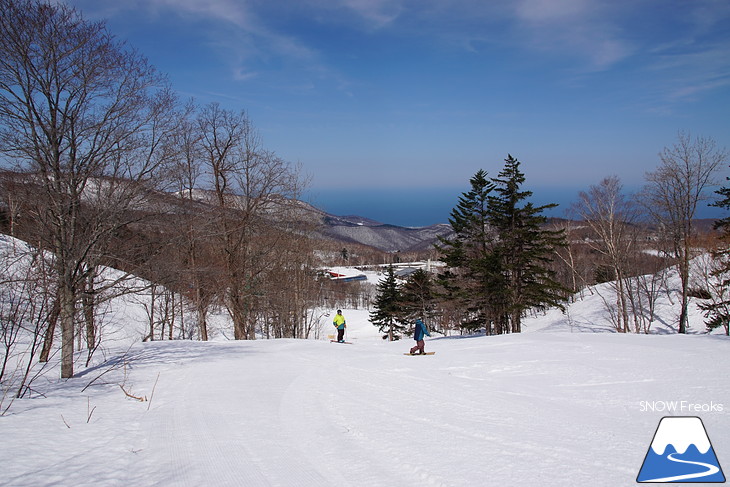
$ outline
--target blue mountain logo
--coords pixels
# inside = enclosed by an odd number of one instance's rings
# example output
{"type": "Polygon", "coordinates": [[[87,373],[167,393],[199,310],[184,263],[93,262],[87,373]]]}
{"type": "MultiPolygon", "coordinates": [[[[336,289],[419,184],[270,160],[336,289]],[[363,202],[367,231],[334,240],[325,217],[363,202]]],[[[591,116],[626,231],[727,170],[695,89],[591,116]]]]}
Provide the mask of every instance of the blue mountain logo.
{"type": "Polygon", "coordinates": [[[636,480],[640,483],[645,482],[662,483],[681,482],[724,483],[726,480],[703,424],[699,417],[663,417],[660,422],[636,480]]]}

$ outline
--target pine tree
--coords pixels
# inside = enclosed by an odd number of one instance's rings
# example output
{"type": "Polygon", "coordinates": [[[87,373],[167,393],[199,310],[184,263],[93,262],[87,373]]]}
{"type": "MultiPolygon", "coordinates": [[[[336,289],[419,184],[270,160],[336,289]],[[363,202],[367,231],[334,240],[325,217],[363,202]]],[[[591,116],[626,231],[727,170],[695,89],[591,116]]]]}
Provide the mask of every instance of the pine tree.
{"type": "MultiPolygon", "coordinates": [[[[715,193],[724,198],[716,202],[711,205],[712,206],[723,208],[730,211],[730,187],[722,187],[715,193]]],[[[723,231],[723,237],[726,239],[730,238],[730,216],[729,216],[715,222],[715,228],[723,231]]],[[[730,178],[726,178],[727,181],[730,181],[730,178]]]]}
{"type": "MultiPolygon", "coordinates": [[[[719,281],[714,294],[710,302],[698,304],[708,319],[705,323],[709,332],[719,327],[724,327],[726,335],[730,335],[730,298],[726,291],[730,285],[730,249],[723,247],[713,252],[713,257],[718,264],[711,276],[719,281]]],[[[724,198],[711,205],[730,210],[730,187],[723,187],[715,192],[724,198]]],[[[730,216],[715,222],[715,228],[722,231],[722,239],[726,242],[730,241],[730,216]]]]}
{"type": "Polygon", "coordinates": [[[551,258],[556,248],[565,244],[563,232],[542,229],[546,220],[542,212],[557,205],[535,206],[525,200],[532,196],[532,192],[521,190],[526,178],[519,168],[520,163],[509,154],[503,169],[496,178],[489,179],[482,169],[470,181],[472,189],[463,194],[451,215],[450,222],[456,236],[450,239],[442,238],[437,246],[448,269],[438,277],[446,298],[456,302],[464,308],[466,315],[462,325],[467,328],[485,328],[488,334],[520,332],[523,313],[528,309],[560,306],[567,292],[556,280],[551,258]]]}
{"type": "Polygon", "coordinates": [[[400,319],[402,324],[408,327],[412,326],[416,318],[421,317],[429,321],[433,317],[436,297],[431,278],[426,271],[419,269],[412,274],[402,286],[400,295],[401,307],[401,314],[400,319]]]}
{"type": "Polygon", "coordinates": [[[455,234],[453,238],[440,238],[440,242],[436,247],[448,269],[439,275],[439,283],[442,287],[444,298],[454,302],[465,312],[460,326],[469,329],[485,328],[490,335],[494,318],[498,311],[493,295],[495,288],[499,286],[500,273],[495,272],[495,262],[493,251],[494,232],[490,228],[488,210],[489,196],[495,185],[488,179],[486,171],[480,170],[470,179],[471,190],[461,195],[457,207],[452,210],[449,221],[455,234]]]}
{"type": "Polygon", "coordinates": [[[520,190],[525,181],[525,176],[520,170],[520,162],[508,154],[504,168],[492,181],[495,186],[494,195],[489,197],[488,213],[489,221],[496,231],[498,236],[493,255],[499,260],[495,265],[502,275],[501,283],[505,286],[499,291],[499,302],[505,307],[497,326],[499,332],[521,332],[521,317],[529,308],[543,308],[561,305],[568,291],[555,280],[555,273],[550,267],[552,254],[557,247],[565,245],[562,231],[552,231],[541,228],[547,219],[541,213],[558,205],[552,204],[536,207],[525,199],[532,197],[532,192],[520,190]]]}
{"type": "Polygon", "coordinates": [[[406,328],[402,324],[401,299],[400,290],[394,272],[392,265],[388,267],[385,279],[380,280],[376,286],[376,294],[374,306],[374,311],[369,316],[371,323],[378,327],[380,332],[384,334],[383,338],[392,341],[400,339],[406,328]]]}

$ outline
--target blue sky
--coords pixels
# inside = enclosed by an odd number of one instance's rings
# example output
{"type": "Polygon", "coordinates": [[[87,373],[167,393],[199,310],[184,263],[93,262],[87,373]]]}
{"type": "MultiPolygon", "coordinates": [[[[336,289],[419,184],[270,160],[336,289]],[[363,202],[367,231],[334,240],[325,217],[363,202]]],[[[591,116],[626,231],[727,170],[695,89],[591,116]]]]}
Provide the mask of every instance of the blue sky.
{"type": "Polygon", "coordinates": [[[468,179],[481,168],[496,177],[508,153],[519,159],[537,203],[558,202],[564,209],[578,192],[610,175],[618,175],[626,187],[640,187],[646,172],[656,169],[661,149],[674,143],[679,129],[715,139],[719,146],[730,147],[730,2],[723,0],[515,0],[511,1],[453,0],[66,0],[90,19],[106,19],[113,33],[141,51],[161,71],[166,73],[182,98],[194,97],[201,105],[213,101],[233,110],[246,109],[268,148],[290,162],[300,163],[311,180],[308,193],[313,203],[335,214],[357,214],[384,222],[412,226],[445,222],[460,193],[468,189],[468,179]]]}

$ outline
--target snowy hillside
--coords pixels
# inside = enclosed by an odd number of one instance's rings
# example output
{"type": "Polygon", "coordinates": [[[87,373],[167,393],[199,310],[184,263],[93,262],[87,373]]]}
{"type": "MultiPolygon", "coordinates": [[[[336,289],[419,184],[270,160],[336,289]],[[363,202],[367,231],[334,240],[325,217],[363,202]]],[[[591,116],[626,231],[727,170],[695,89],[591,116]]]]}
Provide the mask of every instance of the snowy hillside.
{"type": "MultiPolygon", "coordinates": [[[[452,234],[451,226],[447,224],[438,224],[425,227],[405,227],[383,223],[358,216],[338,216],[330,214],[304,201],[286,198],[272,198],[265,209],[273,216],[285,209],[289,218],[294,217],[302,221],[308,221],[313,225],[312,234],[324,238],[346,243],[355,243],[372,247],[386,252],[399,251],[415,251],[431,249],[438,239],[452,234]]],[[[207,205],[214,203],[214,195],[211,191],[195,190],[191,197],[200,204],[207,205]]],[[[233,206],[244,206],[244,197],[233,198],[233,206]]]]}
{"type": "Polygon", "coordinates": [[[325,220],[320,232],[325,236],[345,242],[357,243],[370,246],[385,251],[413,251],[430,249],[438,241],[438,237],[450,236],[453,232],[450,225],[440,224],[424,227],[405,227],[376,223],[367,224],[353,223],[338,217],[330,217],[325,220]]]}
{"type": "MultiPolygon", "coordinates": [[[[721,465],[730,465],[730,388],[726,376],[730,338],[702,333],[701,315],[693,314],[693,336],[670,334],[673,310],[662,304],[654,335],[609,334],[599,293],[587,293],[564,314],[557,311],[529,318],[522,334],[491,337],[431,337],[425,345],[435,356],[404,356],[413,341],[383,342],[365,310],[344,310],[351,345],[319,340],[226,341],[221,333],[215,342],[172,341],[140,343],[137,337],[144,330],[141,306],[130,299],[114,315],[119,340],[105,352],[107,361],[61,383],[52,372],[35,382],[32,397],[15,401],[8,413],[0,418],[0,485],[18,486],[424,486],[633,486],[660,419],[669,414],[701,417],[721,465]]],[[[330,329],[331,314],[322,320],[325,331],[330,329]]]]}
{"type": "MultiPolygon", "coordinates": [[[[402,485],[503,486],[632,486],[660,418],[667,412],[642,410],[646,401],[683,401],[701,408],[721,404],[723,411],[700,412],[721,463],[730,458],[729,385],[718,365],[727,362],[729,341],[722,337],[692,336],[644,336],[609,334],[532,333],[488,338],[434,338],[426,343],[435,356],[415,357],[401,355],[411,342],[384,343],[353,324],[353,346],[319,341],[285,340],[205,343],[182,341],[139,344],[118,362],[127,364],[101,377],[107,368],[92,370],[62,384],[44,384],[45,395],[17,403],[12,413],[0,419],[2,430],[0,484],[18,486],[142,485],[147,486],[374,486],[402,485]],[[120,384],[131,394],[148,399],[142,402],[124,396],[120,384]]],[[[351,322],[361,322],[361,314],[350,312],[351,322]]],[[[693,409],[679,413],[697,415],[693,409]]]]}

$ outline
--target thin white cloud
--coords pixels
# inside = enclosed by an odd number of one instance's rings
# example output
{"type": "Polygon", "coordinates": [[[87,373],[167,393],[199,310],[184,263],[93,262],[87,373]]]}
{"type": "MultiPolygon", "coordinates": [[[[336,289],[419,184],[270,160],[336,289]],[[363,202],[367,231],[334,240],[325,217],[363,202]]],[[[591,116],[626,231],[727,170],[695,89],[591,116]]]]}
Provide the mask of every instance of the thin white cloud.
{"type": "MultiPolygon", "coordinates": [[[[647,34],[632,29],[655,9],[664,6],[665,0],[649,0],[648,4],[638,5],[632,1],[608,0],[516,0],[512,2],[485,2],[481,0],[277,0],[275,8],[258,0],[137,0],[96,0],[93,5],[96,11],[122,8],[152,15],[178,15],[189,20],[209,22],[204,31],[230,68],[231,78],[244,82],[264,76],[267,68],[262,63],[271,66],[287,65],[307,75],[311,79],[328,80],[341,91],[348,91],[358,83],[337,69],[336,60],[282,28],[273,16],[280,11],[292,21],[367,31],[372,34],[414,39],[418,39],[424,49],[439,43],[474,51],[506,49],[521,51],[528,57],[543,57],[545,66],[551,63],[573,76],[611,70],[626,60],[643,63],[641,69],[668,72],[668,79],[661,82],[664,94],[677,99],[692,96],[726,84],[730,67],[727,45],[707,46],[696,40],[712,28],[717,32],[730,18],[730,4],[724,1],[702,0],[687,3],[667,1],[667,10],[647,34]],[[679,17],[688,28],[677,31],[674,40],[663,31],[653,38],[651,32],[659,30],[671,15],[674,23],[679,17]]],[[[92,0],[76,0],[75,4],[83,4],[92,0]]]]}
{"type": "Polygon", "coordinates": [[[93,18],[109,18],[127,12],[132,12],[136,15],[159,16],[166,16],[172,13],[189,17],[224,20],[244,27],[253,25],[247,7],[247,3],[234,0],[127,0],[123,1],[113,0],[62,0],[66,3],[74,5],[80,8],[84,15],[93,18]]]}
{"type": "Polygon", "coordinates": [[[409,0],[292,0],[305,6],[313,18],[317,18],[321,22],[328,23],[351,24],[366,30],[375,30],[392,25],[405,12],[404,5],[409,0]]]}
{"type": "Polygon", "coordinates": [[[169,9],[182,14],[206,17],[232,23],[242,28],[251,29],[256,25],[252,20],[252,15],[247,7],[247,3],[233,0],[207,0],[203,1],[197,0],[145,0],[142,3],[154,8],[163,9],[169,9]]]}
{"type": "Polygon", "coordinates": [[[655,72],[655,76],[663,80],[661,86],[669,99],[675,101],[680,101],[694,98],[706,92],[725,87],[730,86],[730,60],[727,55],[730,50],[730,42],[712,46],[685,45],[683,52],[677,52],[677,48],[662,51],[655,53],[657,61],[650,65],[648,69],[655,72]]]}
{"type": "Polygon", "coordinates": [[[518,18],[521,20],[538,24],[560,22],[558,23],[573,22],[584,18],[591,13],[591,2],[587,0],[522,0],[515,3],[515,12],[518,18]]]}
{"type": "Polygon", "coordinates": [[[202,31],[209,39],[210,45],[220,53],[220,57],[230,64],[231,77],[236,80],[245,81],[255,78],[261,73],[249,67],[262,59],[278,58],[287,62],[315,66],[319,63],[319,54],[295,38],[270,28],[265,20],[258,15],[255,4],[250,0],[129,0],[122,2],[115,0],[97,0],[88,9],[84,7],[88,0],[77,0],[73,3],[82,7],[82,11],[101,12],[106,17],[132,12],[136,15],[146,15],[154,18],[174,15],[194,24],[200,23],[202,31]]]}
{"type": "Polygon", "coordinates": [[[233,69],[233,78],[237,81],[247,81],[257,77],[259,74],[258,72],[248,71],[243,66],[239,66],[233,69]]]}
{"type": "Polygon", "coordinates": [[[727,88],[730,84],[730,34],[725,27],[730,19],[730,3],[711,1],[698,1],[680,5],[675,14],[677,23],[675,38],[668,42],[659,43],[647,50],[647,61],[645,70],[658,80],[657,87],[669,102],[679,102],[696,99],[711,91],[727,88]]]}
{"type": "Polygon", "coordinates": [[[307,4],[314,10],[329,12],[333,21],[343,22],[335,13],[345,10],[370,28],[379,29],[388,28],[400,34],[428,38],[433,42],[444,41],[468,50],[476,50],[475,45],[509,45],[532,52],[560,57],[573,57],[585,71],[595,71],[607,69],[634,53],[632,44],[620,36],[620,30],[614,24],[626,6],[605,0],[521,0],[514,2],[485,2],[481,0],[324,0],[308,0],[307,4]]]}
{"type": "Polygon", "coordinates": [[[255,45],[257,49],[270,49],[280,55],[300,57],[310,55],[310,52],[285,35],[276,32],[268,29],[265,21],[258,16],[248,1],[236,0],[143,0],[148,9],[172,12],[190,19],[215,22],[220,30],[215,38],[219,45],[224,44],[227,36],[234,35],[231,39],[232,43],[242,43],[248,51],[255,45]]]}
{"type": "Polygon", "coordinates": [[[622,38],[618,25],[621,12],[616,5],[609,5],[597,0],[522,0],[514,4],[514,13],[518,28],[530,49],[560,56],[573,56],[587,62],[583,69],[595,71],[605,70],[631,55],[636,49],[627,39],[622,38]]]}
{"type": "Polygon", "coordinates": [[[391,23],[402,13],[403,9],[399,2],[391,0],[342,0],[344,6],[352,10],[368,22],[377,27],[381,27],[391,23]]]}

